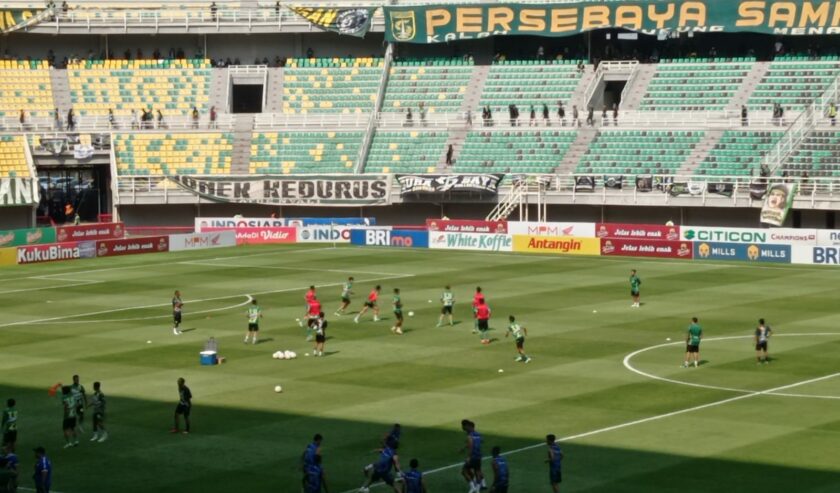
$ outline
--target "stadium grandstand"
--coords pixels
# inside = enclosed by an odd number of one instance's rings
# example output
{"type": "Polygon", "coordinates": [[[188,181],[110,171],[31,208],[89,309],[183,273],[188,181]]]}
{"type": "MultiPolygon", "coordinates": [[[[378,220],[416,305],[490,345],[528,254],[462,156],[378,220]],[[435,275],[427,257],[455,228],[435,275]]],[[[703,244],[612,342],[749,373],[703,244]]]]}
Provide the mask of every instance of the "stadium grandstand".
{"type": "MultiPolygon", "coordinates": [[[[174,185],[170,177],[230,177],[231,183],[259,176],[330,175],[389,175],[392,204],[418,199],[400,185],[400,175],[501,174],[499,189],[466,197],[442,196],[474,214],[501,201],[526,212],[525,199],[572,211],[585,204],[610,210],[629,201],[668,211],[674,204],[704,215],[755,203],[749,192],[757,180],[804,180],[813,186],[801,187],[796,200],[815,210],[830,208],[836,199],[837,141],[833,136],[840,60],[830,38],[753,32],[668,31],[668,26],[653,35],[612,27],[558,37],[533,34],[470,37],[448,25],[422,39],[391,17],[404,2],[353,9],[349,3],[331,2],[329,8],[308,1],[295,6],[265,1],[210,2],[194,0],[123,2],[79,1],[63,2],[8,1],[0,71],[0,126],[4,133],[3,170],[6,177],[42,176],[37,217],[60,222],[65,202],[79,202],[84,221],[104,213],[144,221],[141,204],[160,204],[183,210],[214,199],[174,185]],[[91,180],[57,179],[69,167],[88,170],[91,180]]],[[[10,225],[31,224],[30,205],[11,208],[10,225]]],[[[424,9],[408,1],[403,8],[421,15],[424,9]]]]}

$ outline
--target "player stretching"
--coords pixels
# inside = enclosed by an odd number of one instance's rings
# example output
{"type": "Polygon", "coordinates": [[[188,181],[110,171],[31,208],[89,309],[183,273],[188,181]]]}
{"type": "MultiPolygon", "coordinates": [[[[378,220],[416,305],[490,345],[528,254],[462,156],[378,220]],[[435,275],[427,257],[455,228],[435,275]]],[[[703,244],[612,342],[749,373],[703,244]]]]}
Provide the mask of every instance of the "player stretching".
{"type": "Polygon", "coordinates": [[[182,434],[190,434],[190,425],[191,403],[192,395],[190,389],[185,384],[184,378],[180,378],[177,380],[179,395],[179,402],[176,408],[174,416],[174,427],[169,431],[172,433],[178,433],[180,426],[180,416],[184,415],[185,429],[182,434]]]}
{"type": "Polygon", "coordinates": [[[484,302],[484,296],[482,293],[482,288],[477,286],[473,299],[472,305],[474,316],[474,325],[473,334],[478,333],[479,330],[478,325],[478,320],[476,315],[476,311],[480,303],[484,302]]]}
{"type": "Polygon", "coordinates": [[[353,293],[352,294],[352,289],[354,281],[354,277],[349,277],[347,281],[343,284],[341,296],[341,301],[342,303],[338,310],[335,313],[336,317],[342,315],[348,307],[351,301],[350,297],[353,293]]]}
{"type": "Polygon", "coordinates": [[[489,319],[491,315],[491,310],[485,303],[483,296],[479,301],[479,305],[475,308],[475,314],[482,344],[489,344],[490,341],[488,333],[489,329],[489,319]]]}
{"type": "Polygon", "coordinates": [[[256,299],[252,299],[252,304],[248,309],[247,313],[248,323],[248,331],[243,342],[247,344],[250,335],[252,339],[252,344],[256,344],[259,327],[259,320],[263,317],[261,309],[256,299]]]}
{"type": "Polygon", "coordinates": [[[307,332],[307,341],[312,341],[315,333],[315,328],[318,323],[318,320],[321,313],[322,305],[317,299],[312,299],[309,303],[308,312],[306,316],[307,332]]]}
{"type": "Polygon", "coordinates": [[[481,447],[482,437],[475,429],[475,423],[469,420],[464,419],[461,423],[462,429],[467,435],[467,439],[465,449],[468,453],[462,470],[462,474],[470,488],[469,493],[477,493],[486,486],[481,469],[481,458],[482,460],[481,447]]]}
{"type": "Polygon", "coordinates": [[[444,317],[448,315],[449,325],[454,326],[453,319],[453,308],[455,300],[453,294],[449,285],[446,285],[440,299],[442,304],[441,313],[437,326],[438,327],[442,326],[444,321],[444,317]]]}
{"type": "Polygon", "coordinates": [[[324,356],[324,347],[326,339],[326,331],[328,323],[325,319],[324,313],[320,312],[318,317],[315,321],[312,326],[315,333],[315,346],[313,352],[313,356],[324,356]]]}
{"type": "Polygon", "coordinates": [[[174,320],[173,333],[175,335],[181,335],[182,331],[180,330],[180,326],[182,318],[182,311],[183,303],[181,297],[180,291],[176,290],[172,299],[173,319],[174,320]]]}
{"type": "Polygon", "coordinates": [[[755,331],[755,343],[757,364],[765,364],[769,363],[768,344],[768,340],[771,335],[772,331],[769,325],[765,324],[765,319],[759,319],[759,324],[755,331]]]}
{"type": "Polygon", "coordinates": [[[305,311],[303,317],[297,320],[301,328],[304,326],[304,322],[308,321],[309,316],[311,313],[311,303],[317,299],[315,286],[313,284],[305,294],[305,311]]]}
{"type": "Polygon", "coordinates": [[[550,434],[546,436],[546,443],[548,447],[548,458],[546,462],[549,464],[549,473],[550,483],[554,493],[559,493],[559,489],[562,479],[561,464],[564,456],[559,446],[556,442],[556,438],[554,434],[550,434]]]}
{"type": "Polygon", "coordinates": [[[520,362],[529,363],[531,360],[524,351],[524,346],[525,338],[527,335],[527,329],[516,322],[514,316],[510,314],[509,319],[510,324],[505,335],[506,339],[509,335],[513,335],[516,344],[516,348],[519,355],[515,360],[520,362]]]}
{"type": "Polygon", "coordinates": [[[91,442],[96,441],[101,443],[106,441],[108,437],[108,434],[105,428],[105,412],[106,404],[105,397],[101,390],[101,386],[100,382],[94,382],[93,387],[94,391],[91,401],[91,403],[87,405],[94,408],[93,421],[93,429],[94,433],[91,442]]]}
{"type": "Polygon", "coordinates": [[[686,352],[683,367],[689,367],[692,359],[696,368],[699,364],[699,347],[702,337],[702,329],[698,322],[698,317],[693,317],[687,331],[686,342],[686,352]]]}
{"type": "MultiPolygon", "coordinates": [[[[401,435],[401,426],[399,423],[395,423],[389,431],[384,435],[382,439],[380,448],[374,449],[374,452],[378,452],[389,444],[395,444],[399,446],[401,435]]],[[[364,471],[366,475],[374,469],[374,463],[371,463],[365,466],[364,471]]]]}
{"type": "Polygon", "coordinates": [[[633,301],[631,307],[640,307],[640,287],[641,281],[637,274],[637,270],[633,269],[629,278],[631,290],[631,297],[633,301]]]}
{"type": "Polygon", "coordinates": [[[368,311],[368,309],[372,309],[374,314],[373,319],[374,323],[375,322],[379,321],[378,314],[379,316],[379,309],[377,303],[379,294],[381,290],[381,285],[376,285],[374,289],[370,293],[367,298],[362,309],[356,316],[354,319],[354,323],[359,323],[360,317],[368,311]]]}
{"type": "Polygon", "coordinates": [[[505,458],[501,455],[499,446],[494,446],[492,450],[492,466],[494,474],[494,480],[491,489],[491,493],[508,493],[509,483],[509,472],[508,465],[505,458]]]}
{"type": "Polygon", "coordinates": [[[402,327],[403,323],[403,319],[402,306],[399,288],[395,288],[393,298],[393,309],[396,321],[394,326],[391,329],[392,333],[399,335],[403,335],[402,327]]]}
{"type": "Polygon", "coordinates": [[[404,473],[403,478],[403,493],[427,493],[425,482],[423,477],[423,473],[419,470],[419,461],[414,457],[410,462],[410,470],[404,473]]]}
{"type": "Polygon", "coordinates": [[[396,471],[398,476],[402,475],[401,471],[397,451],[399,444],[389,440],[380,451],[379,458],[373,467],[372,473],[365,468],[364,472],[367,478],[364,484],[359,489],[359,493],[368,493],[370,485],[379,480],[388,485],[397,493],[401,493],[394,483],[394,478],[391,472],[392,466],[396,471]]]}

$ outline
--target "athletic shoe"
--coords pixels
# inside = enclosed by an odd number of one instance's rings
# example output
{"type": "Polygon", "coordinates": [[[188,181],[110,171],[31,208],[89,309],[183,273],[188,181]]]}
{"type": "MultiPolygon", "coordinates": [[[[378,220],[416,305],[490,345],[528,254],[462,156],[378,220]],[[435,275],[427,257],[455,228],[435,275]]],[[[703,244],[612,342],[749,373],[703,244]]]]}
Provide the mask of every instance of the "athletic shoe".
{"type": "Polygon", "coordinates": [[[107,431],[106,433],[102,435],[102,437],[97,441],[100,443],[102,443],[106,441],[108,437],[107,431]]]}
{"type": "Polygon", "coordinates": [[[381,320],[379,318],[375,316],[373,319],[374,322],[377,322],[381,320]]]}
{"type": "Polygon", "coordinates": [[[98,434],[94,434],[90,441],[91,442],[97,441],[99,438],[98,434]]]}
{"type": "Polygon", "coordinates": [[[358,324],[359,322],[359,318],[357,317],[354,318],[354,323],[358,324]]]}
{"type": "Polygon", "coordinates": [[[247,337],[246,337],[243,342],[245,343],[243,344],[247,344],[248,342],[248,341],[247,337]]]}
{"type": "Polygon", "coordinates": [[[369,472],[373,470],[373,464],[367,464],[363,469],[363,474],[367,476],[369,473],[369,472]]]}
{"type": "Polygon", "coordinates": [[[68,442],[68,444],[67,442],[63,448],[66,449],[70,448],[74,446],[72,443],[68,442]]]}
{"type": "Polygon", "coordinates": [[[187,435],[191,433],[187,430],[186,430],[182,432],[183,435],[187,435]]]}
{"type": "Polygon", "coordinates": [[[177,328],[173,328],[173,334],[175,335],[179,335],[179,332],[177,328]]]}
{"type": "Polygon", "coordinates": [[[253,338],[252,340],[252,344],[256,344],[257,342],[256,338],[253,338]]]}
{"type": "Polygon", "coordinates": [[[177,428],[172,428],[171,430],[170,428],[170,433],[174,434],[179,433],[180,430],[177,428]]]}
{"type": "Polygon", "coordinates": [[[524,362],[527,364],[528,363],[532,360],[531,359],[530,357],[527,357],[524,362]]]}
{"type": "Polygon", "coordinates": [[[396,328],[395,334],[396,333],[398,335],[403,335],[403,332],[401,328],[396,328]]]}
{"type": "Polygon", "coordinates": [[[336,312],[333,314],[337,317],[340,317],[341,315],[341,313],[340,312],[336,312]]]}

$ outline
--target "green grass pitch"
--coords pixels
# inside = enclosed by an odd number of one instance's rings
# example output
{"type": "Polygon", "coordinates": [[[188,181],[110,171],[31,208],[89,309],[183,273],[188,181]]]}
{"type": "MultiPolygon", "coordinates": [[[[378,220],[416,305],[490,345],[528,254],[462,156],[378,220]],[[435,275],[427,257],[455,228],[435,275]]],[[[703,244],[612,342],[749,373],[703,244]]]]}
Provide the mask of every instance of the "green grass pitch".
{"type": "Polygon", "coordinates": [[[460,419],[471,418],[485,438],[485,455],[494,444],[509,452],[513,492],[549,492],[543,437],[550,432],[564,439],[564,492],[840,492],[840,336],[836,270],[810,267],[513,255],[424,250],[296,246],[185,252],[0,269],[0,398],[16,397],[20,414],[19,439],[23,486],[31,488],[32,448],[43,444],[54,463],[54,490],[64,493],[137,492],[299,492],[299,455],[314,433],[323,433],[324,465],[331,493],[355,491],[382,435],[394,421],[404,426],[400,460],[419,459],[431,492],[468,491],[457,466],[463,459],[460,419]],[[90,416],[79,448],[62,450],[60,401],[47,395],[49,385],[68,381],[77,372],[89,391],[98,379],[109,399],[107,443],[90,443],[90,416]],[[312,349],[294,320],[303,313],[303,293],[314,283],[330,319],[326,358],[304,357],[312,349]],[[342,281],[351,275],[357,279],[351,311],[356,311],[374,283],[383,285],[383,321],[354,324],[351,316],[335,317],[342,281]],[[472,331],[470,300],[475,286],[482,286],[494,315],[492,344],[483,347],[472,331]],[[192,435],[169,435],[177,402],[176,378],[184,376],[194,395],[192,435]],[[682,369],[684,332],[691,316],[698,316],[704,329],[700,369],[682,369]],[[750,336],[757,319],[764,316],[776,332],[770,343],[772,364],[756,366],[750,336]],[[516,363],[513,340],[503,338],[507,314],[515,314],[529,332],[526,348],[534,360],[529,364],[516,363]],[[260,345],[243,345],[247,294],[257,297],[264,310],[260,345]],[[456,326],[436,328],[440,291],[449,282],[456,293],[456,326]],[[390,334],[392,288],[400,287],[407,317],[403,337],[390,334]],[[216,336],[227,363],[214,367],[199,367],[199,352],[208,337],[216,336]],[[183,336],[172,335],[169,299],[180,288],[185,302],[183,336]],[[628,274],[635,267],[643,279],[641,309],[630,308],[628,274]],[[270,354],[280,349],[297,351],[298,360],[277,361],[270,354]]]}

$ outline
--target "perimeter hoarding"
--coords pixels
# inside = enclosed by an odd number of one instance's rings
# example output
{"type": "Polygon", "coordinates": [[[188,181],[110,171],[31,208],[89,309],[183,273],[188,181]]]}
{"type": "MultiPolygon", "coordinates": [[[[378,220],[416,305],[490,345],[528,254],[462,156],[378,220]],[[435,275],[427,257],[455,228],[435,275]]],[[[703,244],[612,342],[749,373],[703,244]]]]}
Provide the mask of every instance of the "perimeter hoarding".
{"type": "Polygon", "coordinates": [[[101,240],[96,242],[96,257],[117,256],[139,254],[169,252],[169,240],[168,236],[151,236],[149,237],[127,238],[121,239],[101,240]]]}
{"type": "Polygon", "coordinates": [[[372,246],[384,246],[406,248],[429,248],[429,234],[427,231],[409,230],[392,230],[377,228],[375,229],[355,229],[351,230],[351,244],[355,245],[372,246]]]}
{"type": "Polygon", "coordinates": [[[10,248],[0,248],[0,266],[4,266],[13,265],[17,264],[17,248],[12,247],[10,248]]]}
{"type": "Polygon", "coordinates": [[[41,245],[35,245],[21,246],[17,248],[16,260],[18,264],[26,264],[57,261],[69,260],[85,258],[94,258],[96,255],[96,242],[92,241],[86,241],[84,242],[74,242],[56,243],[41,245]]]}
{"type": "Polygon", "coordinates": [[[676,226],[641,224],[615,223],[596,223],[596,237],[603,238],[664,240],[675,241],[680,240],[680,227],[676,226]]]}
{"type": "Polygon", "coordinates": [[[501,252],[499,251],[508,252],[513,251],[512,235],[502,234],[469,233],[435,232],[429,231],[429,247],[433,249],[464,250],[471,250],[501,252]]]}
{"type": "Polygon", "coordinates": [[[768,228],[764,229],[754,228],[741,228],[694,226],[683,226],[680,231],[682,240],[700,242],[741,243],[779,244],[798,245],[808,245],[812,246],[817,244],[817,230],[813,229],[778,228],[768,228]]]}
{"type": "Polygon", "coordinates": [[[439,231],[444,232],[479,233],[501,234],[508,233],[507,221],[466,220],[432,219],[426,219],[426,226],[430,233],[439,231]]]}
{"type": "Polygon", "coordinates": [[[815,247],[807,246],[794,246],[792,253],[792,263],[797,264],[828,265],[840,265],[840,247],[836,246],[819,246],[815,247]]]}
{"type": "Polygon", "coordinates": [[[513,235],[513,252],[538,253],[547,253],[577,255],[600,255],[600,240],[596,238],[553,237],[526,235],[513,235]]]}
{"type": "Polygon", "coordinates": [[[692,259],[693,255],[692,243],[685,241],[678,241],[634,239],[623,239],[601,238],[601,255],[608,256],[655,257],[659,258],[692,259]]]}
{"type": "Polygon", "coordinates": [[[779,263],[791,263],[792,251],[791,245],[749,243],[694,242],[694,260],[722,260],[779,263]]]}
{"type": "Polygon", "coordinates": [[[355,226],[343,225],[328,226],[297,226],[297,242],[302,243],[350,243],[350,235],[351,229],[355,226]]]}
{"type": "Polygon", "coordinates": [[[30,228],[28,229],[20,229],[0,231],[0,247],[7,247],[40,244],[56,243],[56,233],[55,228],[30,228]]]}
{"type": "Polygon", "coordinates": [[[177,234],[173,235],[169,235],[169,251],[198,250],[202,249],[228,247],[236,246],[236,236],[234,231],[223,231],[207,233],[177,234]]]}
{"type": "Polygon", "coordinates": [[[596,223],[559,222],[507,222],[507,229],[509,234],[522,235],[544,236],[567,237],[595,237],[596,223]]]}
{"type": "Polygon", "coordinates": [[[817,230],[817,246],[840,246],[840,230],[817,230]]]}
{"type": "Polygon", "coordinates": [[[125,228],[123,223],[95,223],[91,224],[56,227],[56,242],[112,239],[121,238],[125,235],[125,228]]]}

